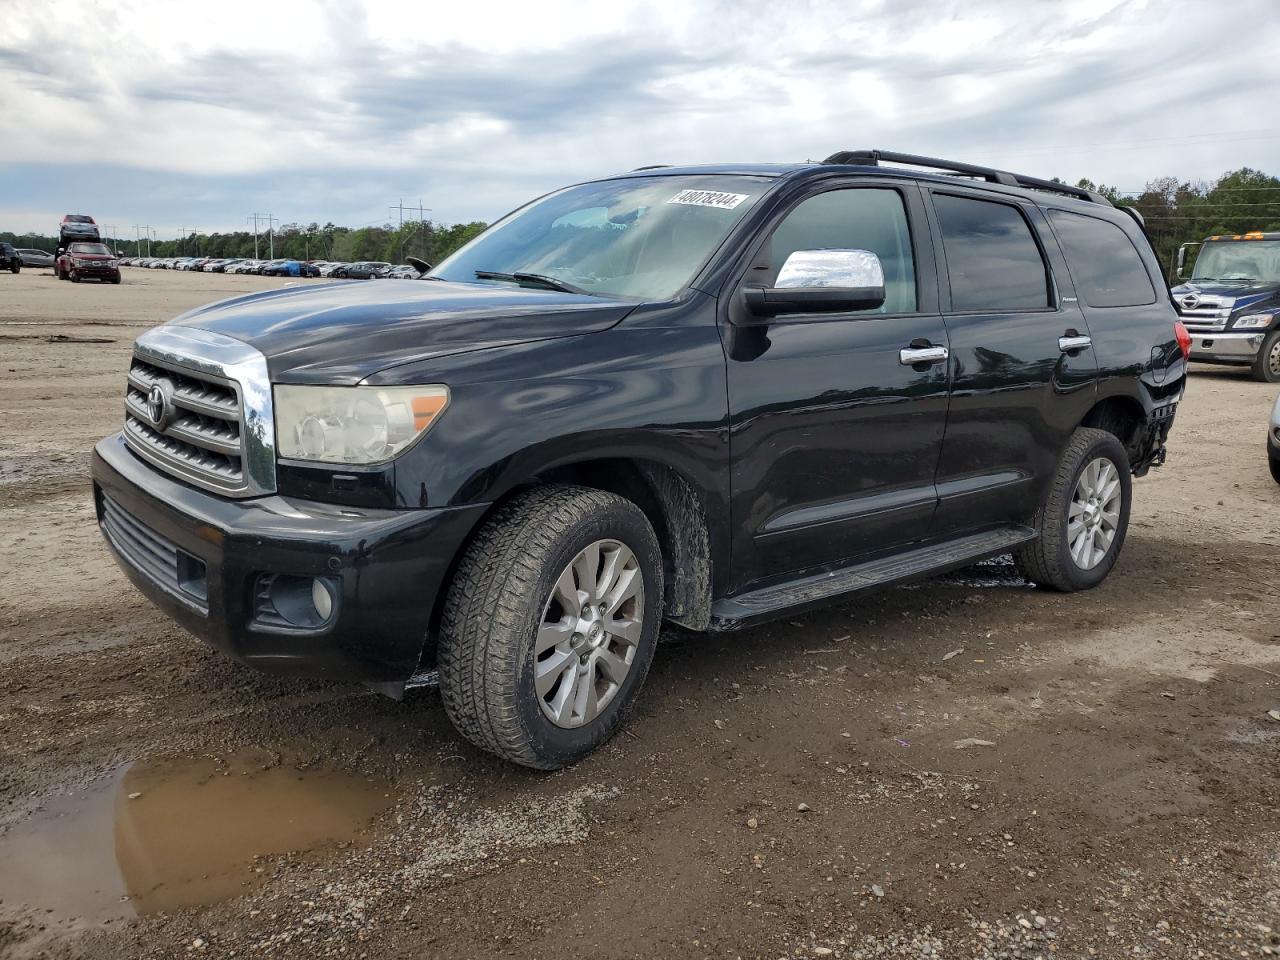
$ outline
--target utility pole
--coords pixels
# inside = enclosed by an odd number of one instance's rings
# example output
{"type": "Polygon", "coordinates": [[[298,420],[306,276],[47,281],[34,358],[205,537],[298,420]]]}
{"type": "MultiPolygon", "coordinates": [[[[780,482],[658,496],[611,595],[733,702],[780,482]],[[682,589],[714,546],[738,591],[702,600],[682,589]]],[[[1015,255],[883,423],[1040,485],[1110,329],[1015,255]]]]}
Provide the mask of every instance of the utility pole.
{"type": "MultiPolygon", "coordinates": [[[[254,225],[254,236],[255,248],[254,259],[259,259],[259,248],[258,244],[260,231],[259,224],[259,220],[267,220],[270,229],[272,223],[276,219],[270,214],[266,214],[254,213],[245,219],[247,223],[251,218],[254,225]]],[[[271,247],[271,259],[274,259],[273,252],[273,234],[270,239],[271,247]]]]}
{"type": "Polygon", "coordinates": [[[141,257],[141,232],[143,225],[135,224],[135,230],[136,256],[141,257]]]}
{"type": "Polygon", "coordinates": [[[274,259],[274,234],[273,225],[275,222],[279,222],[273,215],[269,214],[267,216],[269,231],[269,259],[274,259]]]}
{"type": "Polygon", "coordinates": [[[180,236],[181,246],[180,248],[183,255],[187,254],[186,230],[185,226],[180,226],[180,236]]]}
{"type": "Polygon", "coordinates": [[[425,216],[425,212],[430,212],[430,208],[424,208],[420,197],[418,208],[419,215],[420,247],[419,252],[425,260],[426,248],[426,240],[427,232],[425,216]]]}

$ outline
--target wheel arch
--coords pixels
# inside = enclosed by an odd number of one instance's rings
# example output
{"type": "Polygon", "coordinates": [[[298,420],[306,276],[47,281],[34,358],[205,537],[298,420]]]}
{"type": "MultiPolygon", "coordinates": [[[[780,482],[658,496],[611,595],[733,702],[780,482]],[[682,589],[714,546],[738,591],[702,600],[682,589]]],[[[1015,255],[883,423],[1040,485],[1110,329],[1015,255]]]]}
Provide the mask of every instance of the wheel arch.
{"type": "Polygon", "coordinates": [[[1148,420],[1147,411],[1139,400],[1131,396],[1119,394],[1100,399],[1086,414],[1078,426],[1101,429],[1116,436],[1133,462],[1137,461],[1141,454],[1145,428],[1148,420]]]}
{"type": "Polygon", "coordinates": [[[692,630],[705,630],[710,626],[712,594],[712,555],[706,505],[693,483],[672,466],[655,460],[626,457],[596,457],[551,466],[506,489],[485,511],[455,554],[433,604],[428,636],[422,659],[427,664],[434,662],[436,640],[447,594],[462,558],[482,528],[507,501],[533,487],[560,484],[573,485],[608,491],[637,504],[653,527],[662,550],[664,573],[664,617],[692,630]]]}

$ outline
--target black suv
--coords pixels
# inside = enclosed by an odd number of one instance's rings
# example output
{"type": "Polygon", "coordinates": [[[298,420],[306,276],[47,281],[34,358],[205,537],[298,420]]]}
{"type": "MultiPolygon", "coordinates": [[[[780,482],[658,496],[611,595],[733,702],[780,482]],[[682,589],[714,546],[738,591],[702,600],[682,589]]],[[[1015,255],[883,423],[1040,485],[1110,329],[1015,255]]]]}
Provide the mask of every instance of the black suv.
{"type": "Polygon", "coordinates": [[[615,732],[644,682],[663,618],[696,630],[730,630],[1009,552],[1037,585],[1069,592],[1098,585],[1118,559],[1129,518],[1132,477],[1163,461],[1166,436],[1184,388],[1188,345],[1138,219],[1091,192],[1001,171],[900,154],[843,151],[818,164],[647,168],[557,191],[518,209],[414,283],[313,285],[252,294],[194,310],[139,337],[129,373],[124,431],[99,442],[92,460],[97,516],[107,540],[132,582],[174,618],[227,653],[264,669],[358,680],[396,696],[415,672],[438,664],[443,703],[458,729],[482,748],[535,768],[573,763],[615,732]]]}
{"type": "Polygon", "coordinates": [[[23,265],[23,261],[21,256],[18,252],[11,244],[4,242],[0,242],[0,270],[8,270],[14,274],[18,274],[21,270],[23,265]]]}

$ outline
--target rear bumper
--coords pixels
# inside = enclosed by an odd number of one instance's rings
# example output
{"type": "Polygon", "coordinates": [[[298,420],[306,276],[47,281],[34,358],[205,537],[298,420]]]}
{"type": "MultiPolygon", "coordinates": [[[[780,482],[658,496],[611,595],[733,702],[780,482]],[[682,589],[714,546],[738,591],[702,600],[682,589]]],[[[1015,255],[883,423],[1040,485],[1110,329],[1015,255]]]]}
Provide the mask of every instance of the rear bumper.
{"type": "Polygon", "coordinates": [[[1236,332],[1213,334],[1192,334],[1191,360],[1200,362],[1219,363],[1252,364],[1268,331],[1247,332],[1236,332]]]}
{"type": "Polygon", "coordinates": [[[97,444],[91,466],[98,523],[120,566],[138,589],[184,628],[241,662],[271,672],[362,682],[395,694],[417,667],[427,636],[431,614],[455,556],[487,505],[425,510],[375,510],[346,508],[273,496],[234,501],[196,490],[150,467],[129,451],[119,433],[97,444]],[[330,621],[312,628],[289,625],[263,599],[263,586],[273,575],[323,579],[335,600],[330,621]]]}

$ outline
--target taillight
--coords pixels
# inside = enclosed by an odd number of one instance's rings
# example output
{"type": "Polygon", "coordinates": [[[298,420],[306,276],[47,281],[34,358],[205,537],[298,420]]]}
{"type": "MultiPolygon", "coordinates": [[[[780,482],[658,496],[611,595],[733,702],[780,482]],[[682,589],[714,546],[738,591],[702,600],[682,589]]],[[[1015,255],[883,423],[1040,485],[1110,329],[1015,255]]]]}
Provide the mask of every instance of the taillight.
{"type": "Polygon", "coordinates": [[[1192,338],[1190,334],[1182,321],[1178,319],[1174,326],[1176,339],[1179,347],[1185,360],[1189,360],[1191,351],[1192,342],[1192,338]]]}

